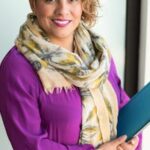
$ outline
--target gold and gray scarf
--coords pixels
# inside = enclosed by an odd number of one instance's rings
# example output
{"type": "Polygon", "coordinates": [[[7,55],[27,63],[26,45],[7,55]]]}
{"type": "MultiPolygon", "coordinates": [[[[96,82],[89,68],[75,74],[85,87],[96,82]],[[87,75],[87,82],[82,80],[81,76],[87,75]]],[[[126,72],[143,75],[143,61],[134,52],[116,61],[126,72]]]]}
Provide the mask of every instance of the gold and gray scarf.
{"type": "Polygon", "coordinates": [[[36,70],[45,91],[48,94],[53,92],[54,88],[60,89],[64,88],[66,90],[72,88],[73,85],[79,87],[82,99],[82,125],[80,135],[79,143],[86,144],[93,144],[95,148],[101,144],[110,140],[115,137],[117,133],[116,129],[118,112],[118,108],[116,95],[108,79],[108,75],[110,64],[110,57],[107,46],[102,38],[98,36],[90,30],[82,23],[79,25],[74,34],[74,44],[75,50],[72,52],[60,46],[50,42],[43,30],[39,26],[36,18],[33,14],[29,14],[26,22],[21,26],[19,35],[15,42],[18,49],[26,58],[33,66],[36,70]]]}

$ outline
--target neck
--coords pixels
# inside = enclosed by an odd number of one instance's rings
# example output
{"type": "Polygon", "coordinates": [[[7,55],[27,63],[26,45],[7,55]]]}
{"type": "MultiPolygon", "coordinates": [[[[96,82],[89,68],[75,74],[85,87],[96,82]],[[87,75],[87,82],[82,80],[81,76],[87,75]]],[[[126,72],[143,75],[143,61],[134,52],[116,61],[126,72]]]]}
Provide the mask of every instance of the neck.
{"type": "Polygon", "coordinates": [[[51,42],[60,46],[70,51],[73,51],[73,37],[71,38],[65,38],[67,39],[64,38],[60,39],[50,38],[50,40],[51,42]]]}

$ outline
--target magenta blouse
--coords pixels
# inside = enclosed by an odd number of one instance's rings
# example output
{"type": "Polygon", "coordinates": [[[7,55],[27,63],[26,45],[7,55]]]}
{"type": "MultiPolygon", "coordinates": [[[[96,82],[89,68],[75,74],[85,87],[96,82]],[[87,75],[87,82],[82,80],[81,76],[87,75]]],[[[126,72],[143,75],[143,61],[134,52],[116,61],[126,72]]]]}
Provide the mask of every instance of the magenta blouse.
{"type": "MultiPolygon", "coordinates": [[[[79,136],[80,135],[82,107],[81,104],[81,98],[80,93],[78,88],[74,86],[74,88],[65,92],[64,88],[59,94],[55,89],[53,94],[45,94],[41,83],[38,77],[36,72],[32,66],[17,49],[15,45],[8,53],[3,60],[0,67],[0,111],[6,130],[9,139],[11,143],[14,150],[94,150],[93,146],[89,144],[78,144],[79,136]]],[[[118,99],[119,108],[126,104],[129,98],[121,87],[120,84],[120,80],[118,77],[113,60],[111,60],[111,65],[109,75],[109,79],[117,95],[118,99]]],[[[140,141],[137,150],[141,150],[141,134],[140,137],[140,141]]]]}

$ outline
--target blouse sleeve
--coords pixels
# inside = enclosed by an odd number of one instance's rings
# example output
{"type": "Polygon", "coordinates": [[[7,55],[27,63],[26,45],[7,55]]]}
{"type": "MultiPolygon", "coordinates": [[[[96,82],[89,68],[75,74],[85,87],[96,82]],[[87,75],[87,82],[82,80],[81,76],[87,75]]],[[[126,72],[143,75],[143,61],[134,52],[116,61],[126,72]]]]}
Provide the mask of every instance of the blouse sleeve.
{"type": "Polygon", "coordinates": [[[119,107],[119,109],[123,107],[129,100],[129,96],[127,94],[123,89],[121,86],[121,81],[119,77],[117,72],[115,63],[114,62],[113,58],[112,57],[111,62],[109,75],[109,79],[112,84],[113,87],[117,95],[119,107]]]}
{"type": "MultiPolygon", "coordinates": [[[[114,61],[112,57],[111,62],[110,70],[109,75],[109,79],[112,84],[113,87],[117,95],[118,101],[119,106],[118,106],[120,110],[124,105],[128,104],[127,103],[130,99],[126,92],[124,90],[121,86],[121,81],[117,73],[116,67],[114,61]]],[[[137,135],[139,136],[139,142],[138,146],[136,150],[141,150],[142,148],[142,134],[137,135]]]]}
{"type": "Polygon", "coordinates": [[[5,63],[0,66],[0,110],[6,131],[10,141],[14,150],[94,150],[93,146],[88,144],[82,145],[76,144],[78,145],[67,145],[61,144],[51,140],[48,138],[48,134],[44,128],[42,128],[38,102],[38,98],[35,93],[39,92],[36,87],[37,86],[37,82],[33,78],[29,78],[29,76],[33,76],[33,75],[26,72],[28,70],[24,70],[23,66],[19,64],[9,63],[5,63]]]}

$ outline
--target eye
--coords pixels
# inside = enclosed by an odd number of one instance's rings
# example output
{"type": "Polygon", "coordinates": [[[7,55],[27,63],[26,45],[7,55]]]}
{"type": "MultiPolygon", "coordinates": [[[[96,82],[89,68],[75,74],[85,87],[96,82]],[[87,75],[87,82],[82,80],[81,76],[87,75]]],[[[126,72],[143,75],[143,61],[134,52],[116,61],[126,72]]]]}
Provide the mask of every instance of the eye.
{"type": "Polygon", "coordinates": [[[74,2],[78,1],[80,0],[71,0],[69,1],[74,2]]]}
{"type": "Polygon", "coordinates": [[[52,3],[56,1],[57,0],[45,0],[45,2],[50,3],[52,3]]]}
{"type": "Polygon", "coordinates": [[[81,0],[70,0],[71,3],[76,3],[80,1],[81,0]]]}

